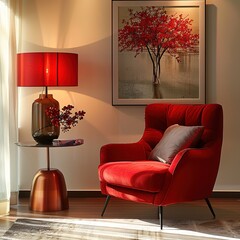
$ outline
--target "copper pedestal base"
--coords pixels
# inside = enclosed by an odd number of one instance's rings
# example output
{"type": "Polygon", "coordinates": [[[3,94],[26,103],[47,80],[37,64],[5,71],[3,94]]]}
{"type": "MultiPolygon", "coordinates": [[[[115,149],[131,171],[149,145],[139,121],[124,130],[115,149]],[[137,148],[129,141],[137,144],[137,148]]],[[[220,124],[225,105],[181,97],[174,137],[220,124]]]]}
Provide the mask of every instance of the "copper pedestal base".
{"type": "Polygon", "coordinates": [[[33,181],[30,199],[30,209],[34,211],[39,211],[44,212],[65,210],[69,208],[66,185],[63,174],[57,169],[40,169],[34,177],[33,181]]]}

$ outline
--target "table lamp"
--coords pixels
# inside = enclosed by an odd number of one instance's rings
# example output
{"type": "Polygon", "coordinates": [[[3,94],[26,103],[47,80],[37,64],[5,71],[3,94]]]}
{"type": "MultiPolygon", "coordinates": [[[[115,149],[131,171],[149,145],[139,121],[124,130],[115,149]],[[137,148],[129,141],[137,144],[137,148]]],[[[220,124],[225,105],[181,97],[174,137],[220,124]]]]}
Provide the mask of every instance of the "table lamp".
{"type": "Polygon", "coordinates": [[[32,135],[35,141],[41,144],[48,144],[59,137],[60,129],[58,126],[53,126],[49,118],[46,114],[46,109],[50,107],[55,107],[59,110],[59,105],[58,101],[54,99],[52,94],[48,94],[48,87],[50,86],[54,87],[59,86],[63,87],[66,86],[78,86],[78,55],[73,53],[44,52],[35,52],[33,53],[21,53],[17,54],[17,85],[20,87],[45,87],[45,93],[39,95],[39,98],[34,101],[32,105],[32,135]]]}

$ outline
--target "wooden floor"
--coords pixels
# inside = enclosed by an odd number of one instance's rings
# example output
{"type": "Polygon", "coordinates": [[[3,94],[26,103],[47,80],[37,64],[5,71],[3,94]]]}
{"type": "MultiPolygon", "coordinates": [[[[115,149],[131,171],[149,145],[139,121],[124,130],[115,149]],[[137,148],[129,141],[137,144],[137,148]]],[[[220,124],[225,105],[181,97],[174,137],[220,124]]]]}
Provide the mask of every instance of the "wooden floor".
{"type": "MultiPolygon", "coordinates": [[[[24,199],[20,199],[18,205],[11,206],[11,210],[9,216],[0,217],[0,237],[8,229],[17,218],[70,218],[101,218],[101,212],[106,198],[73,198],[69,199],[69,209],[64,211],[43,213],[39,212],[33,212],[29,210],[28,203],[29,199],[24,199]]],[[[104,218],[111,219],[117,218],[120,219],[158,219],[158,208],[152,205],[142,204],[112,198],[110,201],[105,213],[104,218]]],[[[164,207],[164,221],[169,221],[172,219],[181,221],[190,220],[205,220],[212,219],[212,216],[207,206],[205,201],[196,201],[189,203],[182,203],[164,207]]],[[[210,200],[216,215],[216,219],[221,220],[229,220],[240,221],[240,199],[236,198],[232,199],[228,198],[212,198],[210,200]]]]}

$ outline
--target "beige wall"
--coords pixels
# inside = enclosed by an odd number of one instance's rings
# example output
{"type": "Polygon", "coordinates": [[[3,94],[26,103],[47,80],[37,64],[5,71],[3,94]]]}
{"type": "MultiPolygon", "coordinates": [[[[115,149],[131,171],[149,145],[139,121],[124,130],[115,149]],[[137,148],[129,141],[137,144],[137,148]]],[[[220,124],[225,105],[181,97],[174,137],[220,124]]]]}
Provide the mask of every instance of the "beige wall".
{"type": "MultiPolygon", "coordinates": [[[[79,147],[51,149],[51,165],[63,172],[69,190],[99,190],[99,183],[97,173],[97,167],[99,163],[99,150],[102,145],[111,142],[132,142],[138,140],[143,130],[144,124],[144,107],[138,106],[120,107],[112,106],[111,86],[111,0],[22,0],[22,21],[20,27],[19,52],[38,51],[53,51],[58,50],[79,53],[79,86],[68,88],[50,88],[49,90],[62,105],[71,103],[78,109],[83,109],[87,112],[86,117],[77,127],[65,134],[61,134],[60,138],[84,138],[85,144],[79,147]]],[[[207,99],[208,103],[216,102],[223,105],[225,118],[224,127],[224,140],[221,165],[215,189],[219,190],[240,191],[240,179],[239,175],[240,163],[238,157],[240,153],[240,142],[238,138],[240,134],[240,114],[238,105],[240,101],[240,70],[239,63],[240,49],[238,45],[240,22],[240,0],[207,0],[207,7],[207,99]]],[[[21,190],[30,189],[32,178],[37,170],[46,166],[46,154],[44,149],[19,148],[19,182],[21,190]]],[[[19,93],[19,135],[21,141],[31,141],[31,104],[42,90],[41,88],[20,88],[19,93]]]]}

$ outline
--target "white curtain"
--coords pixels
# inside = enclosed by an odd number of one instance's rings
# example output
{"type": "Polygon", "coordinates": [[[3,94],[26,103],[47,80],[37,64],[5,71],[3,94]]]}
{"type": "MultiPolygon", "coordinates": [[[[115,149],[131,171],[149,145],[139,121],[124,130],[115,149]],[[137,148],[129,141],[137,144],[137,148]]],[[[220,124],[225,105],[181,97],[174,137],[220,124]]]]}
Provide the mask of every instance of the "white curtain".
{"type": "Polygon", "coordinates": [[[17,189],[17,150],[15,144],[17,137],[17,121],[16,108],[17,104],[16,99],[16,85],[15,81],[16,63],[16,32],[15,23],[17,19],[16,12],[16,0],[0,0],[0,72],[0,215],[8,213],[10,206],[10,195],[11,191],[15,192],[17,189]]]}

